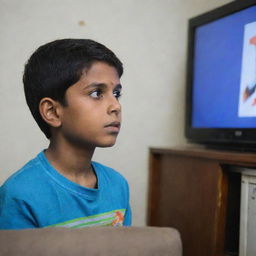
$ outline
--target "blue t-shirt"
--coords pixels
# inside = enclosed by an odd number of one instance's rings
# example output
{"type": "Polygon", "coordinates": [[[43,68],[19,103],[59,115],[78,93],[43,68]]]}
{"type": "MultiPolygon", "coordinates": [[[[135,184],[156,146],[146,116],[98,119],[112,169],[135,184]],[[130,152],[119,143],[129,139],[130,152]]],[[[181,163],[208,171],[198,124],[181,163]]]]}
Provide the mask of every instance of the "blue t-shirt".
{"type": "Polygon", "coordinates": [[[122,175],[110,168],[95,162],[91,162],[97,177],[98,185],[97,189],[92,189],[81,186],[69,180],[56,171],[50,164],[45,156],[44,152],[40,152],[37,156],[9,178],[0,188],[0,229],[14,229],[35,228],[53,226],[67,227],[76,228],[90,226],[127,226],[131,225],[131,213],[129,203],[129,188],[127,183],[122,175]]]}

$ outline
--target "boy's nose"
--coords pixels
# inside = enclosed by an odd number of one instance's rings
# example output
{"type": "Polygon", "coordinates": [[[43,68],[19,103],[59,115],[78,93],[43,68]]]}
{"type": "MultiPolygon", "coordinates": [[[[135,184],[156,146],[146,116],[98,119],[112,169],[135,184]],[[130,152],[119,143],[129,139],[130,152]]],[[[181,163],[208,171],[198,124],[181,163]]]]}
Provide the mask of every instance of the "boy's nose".
{"type": "Polygon", "coordinates": [[[114,100],[110,102],[108,109],[108,113],[110,114],[114,113],[119,114],[121,111],[121,105],[117,99],[115,98],[114,100]]]}

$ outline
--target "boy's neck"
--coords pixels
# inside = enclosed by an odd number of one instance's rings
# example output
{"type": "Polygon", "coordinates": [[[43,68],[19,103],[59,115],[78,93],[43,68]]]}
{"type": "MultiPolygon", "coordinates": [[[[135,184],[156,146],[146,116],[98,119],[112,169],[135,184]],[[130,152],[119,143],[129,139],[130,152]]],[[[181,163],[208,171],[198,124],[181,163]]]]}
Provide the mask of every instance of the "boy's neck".
{"type": "Polygon", "coordinates": [[[91,162],[92,157],[95,149],[94,148],[90,149],[82,149],[78,147],[74,147],[67,143],[56,143],[55,141],[51,141],[49,146],[45,153],[46,157],[51,164],[57,171],[68,179],[83,186],[91,188],[95,188],[97,183],[97,178],[92,167],[91,162]]]}

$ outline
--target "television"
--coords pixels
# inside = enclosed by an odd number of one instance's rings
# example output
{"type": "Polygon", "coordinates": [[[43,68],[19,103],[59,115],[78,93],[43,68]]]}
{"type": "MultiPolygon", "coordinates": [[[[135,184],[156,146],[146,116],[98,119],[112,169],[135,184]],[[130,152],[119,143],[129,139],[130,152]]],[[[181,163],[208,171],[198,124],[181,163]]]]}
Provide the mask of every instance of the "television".
{"type": "Polygon", "coordinates": [[[190,19],[188,23],[188,35],[186,105],[185,135],[189,142],[220,148],[222,147],[245,150],[256,150],[256,0],[238,0],[198,16],[190,19]]]}

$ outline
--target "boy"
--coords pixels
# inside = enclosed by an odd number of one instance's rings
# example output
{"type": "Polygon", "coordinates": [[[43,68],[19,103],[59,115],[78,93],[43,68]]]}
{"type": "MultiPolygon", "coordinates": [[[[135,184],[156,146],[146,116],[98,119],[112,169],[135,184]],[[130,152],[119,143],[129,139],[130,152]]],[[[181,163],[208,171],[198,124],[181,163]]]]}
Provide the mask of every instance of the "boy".
{"type": "Polygon", "coordinates": [[[6,181],[0,189],[0,229],[18,229],[55,226],[76,228],[96,225],[101,226],[118,226],[131,224],[131,215],[129,203],[129,189],[126,180],[116,171],[91,160],[96,147],[109,147],[114,145],[120,129],[121,119],[121,106],[118,100],[121,94],[120,78],[123,72],[122,63],[108,48],[92,40],[80,39],[64,39],[51,42],[40,47],[34,52],[26,64],[23,78],[24,88],[27,103],[34,118],[50,142],[48,148],[40,153],[6,181]]]}

